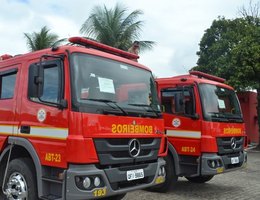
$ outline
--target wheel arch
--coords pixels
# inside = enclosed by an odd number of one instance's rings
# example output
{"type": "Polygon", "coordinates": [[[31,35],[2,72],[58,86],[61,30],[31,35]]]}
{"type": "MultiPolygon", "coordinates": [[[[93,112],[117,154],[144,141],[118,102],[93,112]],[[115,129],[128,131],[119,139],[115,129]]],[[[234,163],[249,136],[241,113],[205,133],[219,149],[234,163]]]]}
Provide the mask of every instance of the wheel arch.
{"type": "Polygon", "coordinates": [[[173,160],[175,168],[176,175],[179,175],[180,173],[179,157],[177,152],[174,146],[169,142],[168,143],[168,155],[170,155],[173,160]]]}
{"type": "Polygon", "coordinates": [[[37,185],[38,192],[38,196],[42,196],[43,192],[42,187],[41,176],[42,178],[42,169],[41,165],[40,160],[32,144],[27,139],[23,138],[13,137],[9,137],[8,140],[7,145],[0,156],[0,166],[4,166],[4,170],[6,165],[2,163],[7,163],[4,161],[7,161],[9,151],[10,151],[12,143],[14,145],[12,149],[11,159],[13,159],[21,157],[29,157],[32,159],[35,169],[36,173],[37,185]]]}

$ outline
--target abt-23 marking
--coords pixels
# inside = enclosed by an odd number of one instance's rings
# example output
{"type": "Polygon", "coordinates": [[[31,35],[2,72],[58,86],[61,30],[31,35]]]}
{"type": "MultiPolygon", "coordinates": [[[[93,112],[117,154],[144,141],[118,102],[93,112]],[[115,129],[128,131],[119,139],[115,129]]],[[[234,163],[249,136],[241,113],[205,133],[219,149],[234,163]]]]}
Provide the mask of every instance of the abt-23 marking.
{"type": "Polygon", "coordinates": [[[62,154],[56,153],[46,153],[45,156],[45,161],[52,162],[60,163],[62,158],[61,155],[62,154]]]}

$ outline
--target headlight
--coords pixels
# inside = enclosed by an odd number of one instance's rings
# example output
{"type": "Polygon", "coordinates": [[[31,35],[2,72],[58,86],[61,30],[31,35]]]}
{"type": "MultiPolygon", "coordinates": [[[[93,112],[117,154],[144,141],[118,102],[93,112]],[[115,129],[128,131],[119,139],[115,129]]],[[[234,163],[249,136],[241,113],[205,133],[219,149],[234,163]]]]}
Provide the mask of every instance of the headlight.
{"type": "Polygon", "coordinates": [[[86,190],[87,189],[91,186],[91,179],[88,177],[86,177],[83,181],[83,186],[86,190]]]}
{"type": "Polygon", "coordinates": [[[101,182],[100,178],[99,177],[95,177],[94,182],[94,186],[96,187],[100,186],[101,182]]]}

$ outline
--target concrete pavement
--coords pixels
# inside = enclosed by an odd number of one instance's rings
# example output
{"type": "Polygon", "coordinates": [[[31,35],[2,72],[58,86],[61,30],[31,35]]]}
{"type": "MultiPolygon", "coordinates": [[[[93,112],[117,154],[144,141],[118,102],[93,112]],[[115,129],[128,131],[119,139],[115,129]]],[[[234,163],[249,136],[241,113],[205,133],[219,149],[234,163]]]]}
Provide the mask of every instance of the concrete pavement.
{"type": "Polygon", "coordinates": [[[252,150],[248,150],[248,162],[247,167],[240,170],[235,171],[224,174],[216,175],[212,180],[208,182],[203,184],[199,184],[191,183],[184,178],[179,178],[179,181],[176,187],[172,188],[170,192],[163,194],[159,193],[155,193],[144,191],[137,191],[128,193],[124,200],[168,200],[172,199],[181,200],[208,200],[206,199],[215,200],[255,200],[260,199],[260,151],[255,150],[251,149],[252,150]]]}

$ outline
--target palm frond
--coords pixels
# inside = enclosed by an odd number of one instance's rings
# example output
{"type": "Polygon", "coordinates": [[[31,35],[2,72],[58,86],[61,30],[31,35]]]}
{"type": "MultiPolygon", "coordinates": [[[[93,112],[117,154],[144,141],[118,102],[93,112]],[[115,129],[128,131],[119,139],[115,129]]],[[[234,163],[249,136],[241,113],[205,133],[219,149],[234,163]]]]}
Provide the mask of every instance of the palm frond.
{"type": "Polygon", "coordinates": [[[32,35],[28,33],[24,33],[25,39],[26,37],[27,45],[30,51],[35,51],[36,47],[35,48],[34,40],[32,35]]]}
{"type": "Polygon", "coordinates": [[[152,50],[153,48],[156,44],[154,41],[139,41],[140,51],[141,52],[143,52],[147,50],[152,50]]]}
{"type": "Polygon", "coordinates": [[[48,26],[45,26],[41,28],[40,32],[33,32],[32,34],[24,33],[24,35],[26,39],[28,48],[31,50],[29,51],[34,51],[51,47],[52,46],[55,44],[62,42],[58,40],[58,35],[51,33],[49,33],[50,30],[46,27],[48,26]]]}
{"type": "MultiPolygon", "coordinates": [[[[139,39],[141,35],[141,31],[144,23],[140,20],[138,20],[139,16],[144,13],[140,10],[135,10],[129,14],[127,14],[128,9],[123,5],[118,3],[113,9],[109,9],[105,6],[96,6],[92,11],[89,17],[83,24],[80,30],[80,32],[86,36],[95,40],[102,43],[124,50],[128,50],[128,49],[132,44],[132,42],[139,39]]],[[[155,43],[151,41],[145,41],[140,43],[140,51],[151,49],[155,43]]]]}

